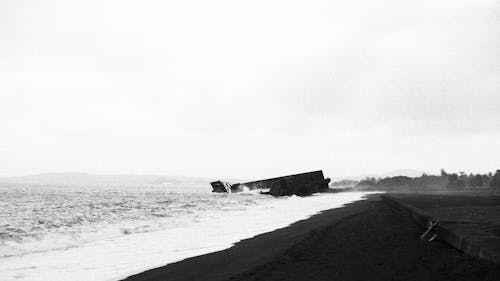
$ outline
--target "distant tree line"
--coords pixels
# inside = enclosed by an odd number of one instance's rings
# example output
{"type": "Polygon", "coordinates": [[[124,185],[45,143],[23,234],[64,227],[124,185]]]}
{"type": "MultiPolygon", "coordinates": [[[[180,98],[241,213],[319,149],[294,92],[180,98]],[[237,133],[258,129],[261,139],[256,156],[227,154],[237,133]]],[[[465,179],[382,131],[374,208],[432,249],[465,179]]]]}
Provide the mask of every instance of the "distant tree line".
{"type": "Polygon", "coordinates": [[[456,190],[493,188],[500,189],[500,170],[496,170],[495,174],[490,173],[486,174],[467,174],[463,172],[458,173],[448,173],[442,168],[440,175],[430,175],[422,174],[422,176],[413,178],[404,176],[377,178],[372,177],[366,178],[357,183],[356,187],[361,188],[391,190],[401,189],[426,190],[456,190]]]}
{"type": "Polygon", "coordinates": [[[348,188],[356,186],[359,182],[355,180],[341,180],[339,181],[335,181],[330,184],[331,187],[336,188],[348,188]]]}

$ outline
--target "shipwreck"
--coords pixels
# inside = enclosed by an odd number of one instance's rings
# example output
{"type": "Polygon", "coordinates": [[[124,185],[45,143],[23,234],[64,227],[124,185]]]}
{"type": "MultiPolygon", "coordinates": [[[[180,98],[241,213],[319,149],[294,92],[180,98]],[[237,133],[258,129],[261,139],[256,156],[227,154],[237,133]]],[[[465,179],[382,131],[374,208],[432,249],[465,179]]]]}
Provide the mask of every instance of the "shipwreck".
{"type": "Polygon", "coordinates": [[[309,172],[261,180],[243,183],[230,184],[226,182],[220,181],[211,182],[212,192],[225,193],[232,193],[241,192],[245,190],[261,190],[261,194],[269,194],[275,196],[287,196],[291,195],[306,196],[315,193],[327,191],[329,188],[328,184],[330,181],[329,177],[325,179],[322,170],[309,172]]]}

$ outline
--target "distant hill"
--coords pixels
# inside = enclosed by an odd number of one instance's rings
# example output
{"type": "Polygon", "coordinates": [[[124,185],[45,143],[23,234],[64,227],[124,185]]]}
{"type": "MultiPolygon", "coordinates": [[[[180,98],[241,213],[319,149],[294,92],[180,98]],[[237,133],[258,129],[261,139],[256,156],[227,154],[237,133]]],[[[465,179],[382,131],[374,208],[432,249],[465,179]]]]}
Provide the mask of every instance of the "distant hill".
{"type": "Polygon", "coordinates": [[[126,174],[112,175],[107,175],[83,173],[47,173],[43,174],[14,177],[6,177],[0,178],[0,183],[11,183],[34,184],[58,184],[67,185],[71,184],[80,185],[139,185],[160,184],[173,185],[182,183],[183,184],[206,184],[210,182],[210,179],[206,178],[172,176],[144,175],[130,175],[126,174]]]}
{"type": "Polygon", "coordinates": [[[359,180],[357,181],[367,178],[373,178],[371,177],[377,178],[394,177],[399,176],[414,177],[418,177],[425,173],[424,171],[412,169],[399,169],[397,170],[396,170],[384,173],[376,174],[363,174],[356,176],[336,177],[335,180],[359,180]]]}
{"type": "Polygon", "coordinates": [[[409,177],[418,177],[425,173],[425,171],[409,169],[401,169],[397,170],[383,174],[378,175],[375,177],[383,177],[381,178],[388,177],[404,176],[409,177]]]}

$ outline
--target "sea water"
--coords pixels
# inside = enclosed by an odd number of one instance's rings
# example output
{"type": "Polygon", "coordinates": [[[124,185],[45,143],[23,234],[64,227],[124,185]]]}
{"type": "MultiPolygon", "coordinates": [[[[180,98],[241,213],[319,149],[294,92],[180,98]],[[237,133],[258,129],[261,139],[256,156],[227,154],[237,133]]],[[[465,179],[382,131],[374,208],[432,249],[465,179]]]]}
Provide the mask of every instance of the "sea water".
{"type": "Polygon", "coordinates": [[[1,184],[0,189],[0,280],[83,280],[117,280],[142,271],[191,257],[228,248],[238,241],[283,227],[327,209],[339,207],[347,203],[362,199],[365,194],[360,192],[319,194],[308,197],[283,197],[277,198],[252,192],[229,194],[211,194],[209,185],[202,187],[151,185],[76,186],[66,185],[17,185],[1,184]]]}

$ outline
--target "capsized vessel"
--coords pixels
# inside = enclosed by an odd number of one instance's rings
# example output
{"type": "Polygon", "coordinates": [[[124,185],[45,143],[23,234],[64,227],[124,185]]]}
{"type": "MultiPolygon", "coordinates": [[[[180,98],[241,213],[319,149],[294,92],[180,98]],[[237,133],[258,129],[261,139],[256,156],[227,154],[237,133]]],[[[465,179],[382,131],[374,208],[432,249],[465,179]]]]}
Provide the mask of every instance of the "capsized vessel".
{"type": "Polygon", "coordinates": [[[262,190],[262,194],[270,194],[274,196],[296,195],[301,196],[309,195],[311,194],[328,190],[328,184],[330,181],[329,177],[325,179],[322,170],[309,172],[279,177],[255,181],[243,183],[230,184],[230,183],[219,181],[211,182],[212,192],[224,193],[225,192],[229,193],[240,192],[246,189],[251,190],[262,190]]]}

